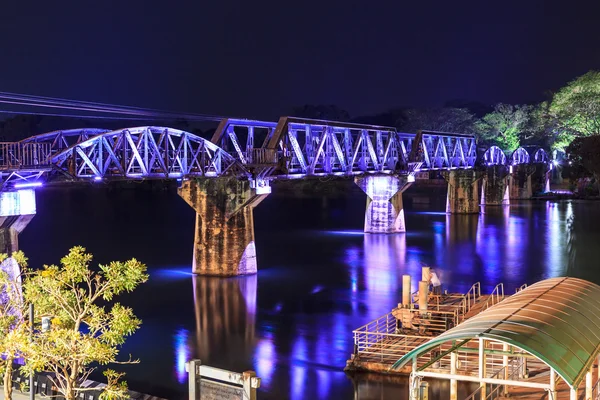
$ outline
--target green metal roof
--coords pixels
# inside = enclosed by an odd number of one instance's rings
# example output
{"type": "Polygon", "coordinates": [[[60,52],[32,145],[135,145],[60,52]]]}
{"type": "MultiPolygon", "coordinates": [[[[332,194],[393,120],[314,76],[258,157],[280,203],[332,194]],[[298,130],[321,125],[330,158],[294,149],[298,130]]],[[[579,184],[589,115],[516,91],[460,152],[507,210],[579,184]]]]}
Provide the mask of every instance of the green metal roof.
{"type": "Polygon", "coordinates": [[[600,286],[581,279],[564,277],[544,280],[537,283],[504,300],[409,352],[394,364],[392,368],[398,368],[405,365],[412,359],[444,342],[480,337],[509,344],[534,355],[556,371],[566,383],[572,387],[578,386],[600,351],[600,286]]]}

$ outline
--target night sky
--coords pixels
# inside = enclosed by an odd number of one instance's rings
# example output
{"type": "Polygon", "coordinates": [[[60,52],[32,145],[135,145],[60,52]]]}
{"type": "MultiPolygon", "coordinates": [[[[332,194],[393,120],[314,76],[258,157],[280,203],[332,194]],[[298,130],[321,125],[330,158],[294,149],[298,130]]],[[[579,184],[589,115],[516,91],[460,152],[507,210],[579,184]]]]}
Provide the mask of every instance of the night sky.
{"type": "Polygon", "coordinates": [[[4,91],[218,115],[270,118],[289,113],[293,107],[305,104],[334,104],[349,111],[352,116],[370,114],[401,106],[442,106],[447,100],[462,99],[487,103],[504,102],[515,103],[541,101],[548,90],[553,90],[590,69],[600,69],[600,1],[388,1],[194,1],[123,0],[117,1],[25,1],[3,2],[0,14],[0,91],[4,91]]]}

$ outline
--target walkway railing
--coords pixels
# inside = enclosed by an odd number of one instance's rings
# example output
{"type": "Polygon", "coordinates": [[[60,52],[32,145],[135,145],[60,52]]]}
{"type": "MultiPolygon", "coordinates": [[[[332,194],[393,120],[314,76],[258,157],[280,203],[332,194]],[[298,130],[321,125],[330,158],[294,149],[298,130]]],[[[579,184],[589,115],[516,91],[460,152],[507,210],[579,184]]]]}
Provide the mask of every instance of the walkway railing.
{"type": "Polygon", "coordinates": [[[426,314],[422,315],[418,308],[397,309],[382,316],[358,328],[353,331],[354,341],[354,355],[380,362],[397,360],[418,345],[462,322],[463,317],[473,306],[481,296],[481,286],[479,282],[472,286],[465,295],[455,296],[458,300],[453,304],[444,304],[440,302],[440,296],[430,295],[426,314]],[[401,318],[397,318],[393,313],[410,312],[411,331],[402,328],[401,318]]]}
{"type": "Polygon", "coordinates": [[[0,169],[18,169],[30,167],[50,166],[49,158],[51,155],[51,147],[50,143],[31,143],[9,142],[0,142],[0,169]]]}
{"type": "Polygon", "coordinates": [[[516,293],[518,293],[523,290],[527,288],[528,286],[527,284],[523,284],[523,285],[516,289],[515,292],[516,293]]]}
{"type": "Polygon", "coordinates": [[[470,311],[472,307],[477,301],[481,296],[481,286],[480,282],[474,283],[464,297],[462,308],[463,308],[462,313],[466,314],[470,311]]]}
{"type": "Polygon", "coordinates": [[[354,339],[354,354],[369,358],[375,361],[395,361],[414,348],[416,343],[421,343],[432,338],[427,336],[413,335],[404,335],[398,333],[398,321],[391,312],[353,331],[354,339]]]}
{"type": "MultiPolygon", "coordinates": [[[[504,372],[506,368],[509,372],[510,371],[506,379],[510,380],[514,378],[516,374],[518,374],[523,364],[522,359],[513,359],[508,365],[497,370],[488,378],[496,378],[505,379],[505,375],[504,372]]],[[[489,388],[486,395],[485,400],[491,400],[499,398],[501,396],[500,389],[506,385],[496,384],[486,384],[489,388]]],[[[480,386],[474,391],[466,398],[463,400],[470,400],[481,399],[481,391],[482,387],[480,386]]]]}
{"type": "Polygon", "coordinates": [[[498,283],[500,284],[496,285],[483,307],[482,306],[482,311],[483,311],[492,306],[498,303],[504,299],[504,292],[503,283],[498,283]]]}

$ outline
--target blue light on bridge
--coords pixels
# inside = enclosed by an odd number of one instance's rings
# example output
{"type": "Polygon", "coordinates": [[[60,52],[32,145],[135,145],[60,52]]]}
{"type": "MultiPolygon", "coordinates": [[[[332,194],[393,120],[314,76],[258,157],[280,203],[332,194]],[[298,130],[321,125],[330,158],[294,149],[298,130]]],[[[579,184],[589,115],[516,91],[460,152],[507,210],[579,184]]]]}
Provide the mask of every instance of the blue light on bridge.
{"type": "Polygon", "coordinates": [[[29,182],[27,183],[18,183],[13,186],[17,189],[24,188],[40,187],[44,184],[41,182],[29,182]]]}

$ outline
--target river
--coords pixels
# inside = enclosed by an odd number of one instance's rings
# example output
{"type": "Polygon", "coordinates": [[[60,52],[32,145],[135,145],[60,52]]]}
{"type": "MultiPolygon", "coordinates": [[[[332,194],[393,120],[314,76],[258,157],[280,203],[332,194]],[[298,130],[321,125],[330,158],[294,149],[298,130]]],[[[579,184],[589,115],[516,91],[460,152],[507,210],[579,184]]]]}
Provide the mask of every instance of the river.
{"type": "Polygon", "coordinates": [[[271,195],[255,211],[255,228],[259,273],[254,276],[225,279],[192,276],[191,267],[194,213],[173,191],[46,188],[37,192],[37,215],[19,238],[32,266],[55,263],[74,245],[82,245],[95,255],[96,263],[135,257],[148,265],[150,280],[123,300],[143,321],[142,327],[124,345],[120,358],[137,357],[141,363],[118,368],[127,372],[126,379],[132,389],[172,399],[186,399],[187,381],[184,362],[196,357],[206,364],[235,371],[254,370],[262,380],[259,399],[353,399],[359,399],[407,398],[405,381],[393,382],[373,377],[354,382],[342,371],[352,351],[352,330],[391,310],[400,301],[402,274],[420,275],[420,266],[426,263],[438,269],[445,289],[463,292],[479,280],[485,293],[502,281],[507,293],[514,293],[515,287],[549,277],[569,275],[600,283],[600,272],[597,261],[600,254],[600,203],[576,201],[521,203],[508,207],[487,207],[484,215],[449,216],[444,213],[444,198],[432,198],[428,204],[406,200],[406,235],[364,235],[362,231],[365,196],[354,193],[344,198],[296,198],[271,195]]]}

